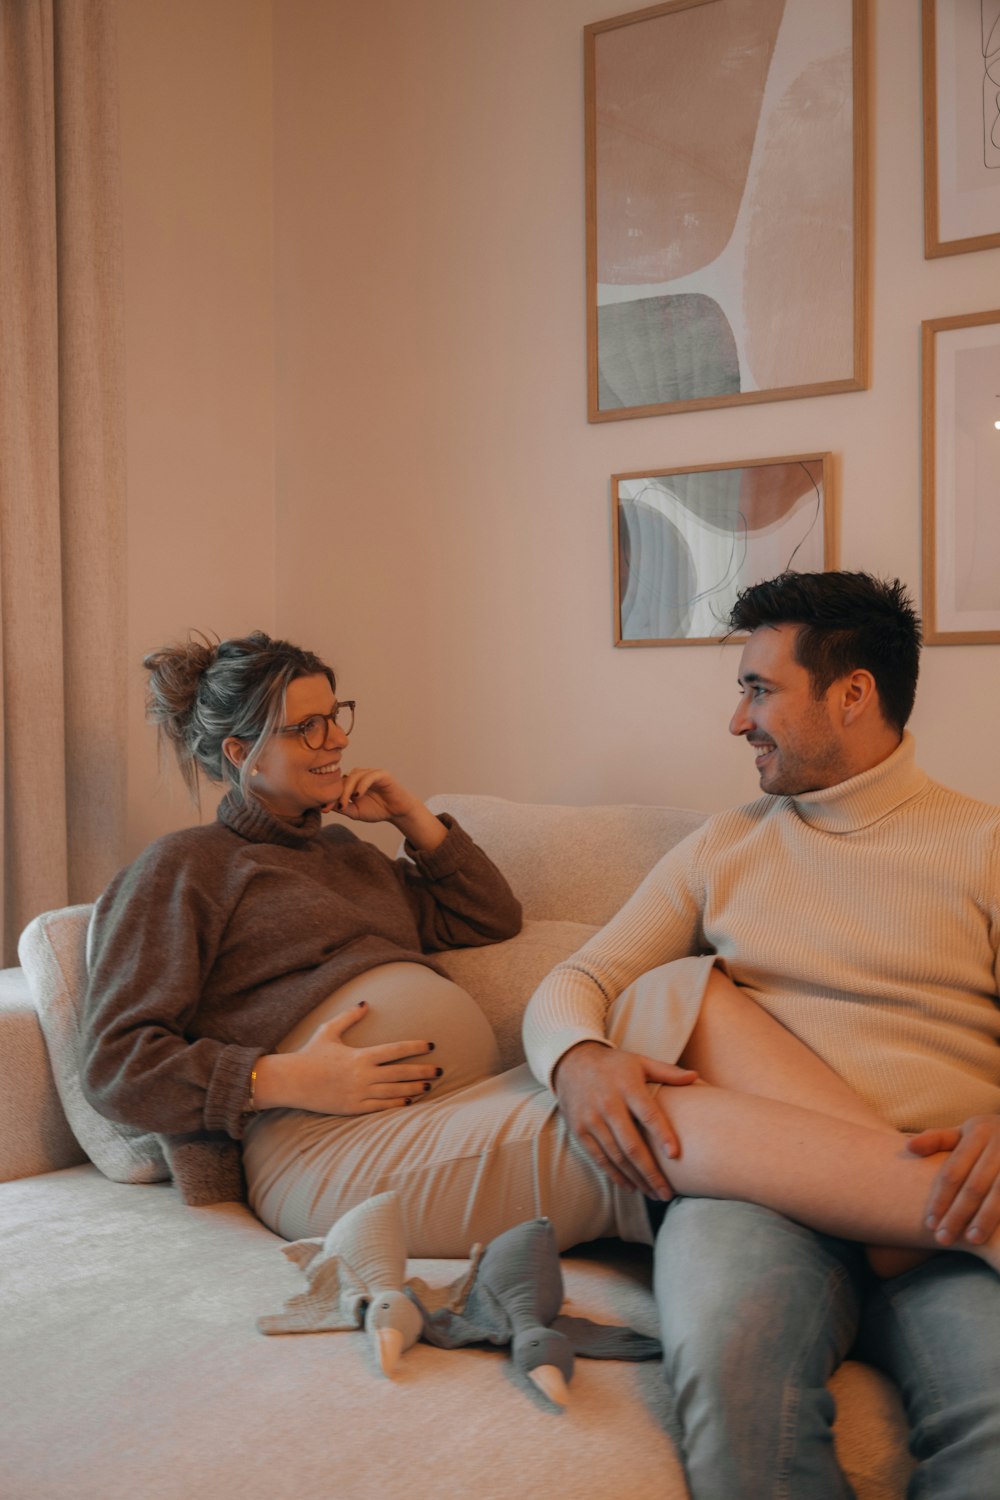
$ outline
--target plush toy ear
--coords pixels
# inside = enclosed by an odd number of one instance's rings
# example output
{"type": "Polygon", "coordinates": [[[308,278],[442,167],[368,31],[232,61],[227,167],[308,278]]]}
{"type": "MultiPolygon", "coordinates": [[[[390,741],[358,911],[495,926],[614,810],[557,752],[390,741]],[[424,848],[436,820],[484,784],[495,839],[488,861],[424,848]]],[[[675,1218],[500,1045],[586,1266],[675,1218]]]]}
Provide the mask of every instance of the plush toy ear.
{"type": "Polygon", "coordinates": [[[282,1254],[301,1270],[305,1273],[322,1248],[323,1242],[319,1239],[303,1239],[282,1246],[282,1254]]]}
{"type": "Polygon", "coordinates": [[[658,1339],[644,1335],[627,1326],[597,1324],[587,1319],[560,1315],[553,1320],[551,1327],[566,1335],[577,1355],[597,1359],[617,1359],[637,1362],[662,1358],[662,1345],[658,1339]]]}
{"type": "Polygon", "coordinates": [[[470,1264],[456,1279],[442,1286],[432,1286],[418,1276],[408,1278],[403,1289],[420,1308],[424,1316],[443,1308],[456,1313],[462,1313],[477,1276],[479,1264],[485,1248],[477,1242],[470,1250],[470,1264]]]}
{"type": "Polygon", "coordinates": [[[368,1288],[359,1282],[349,1266],[337,1256],[321,1261],[311,1271],[309,1288],[287,1299],[282,1312],[257,1318],[257,1327],[264,1334],[296,1333],[357,1328],[362,1324],[366,1303],[371,1294],[368,1288]]]}

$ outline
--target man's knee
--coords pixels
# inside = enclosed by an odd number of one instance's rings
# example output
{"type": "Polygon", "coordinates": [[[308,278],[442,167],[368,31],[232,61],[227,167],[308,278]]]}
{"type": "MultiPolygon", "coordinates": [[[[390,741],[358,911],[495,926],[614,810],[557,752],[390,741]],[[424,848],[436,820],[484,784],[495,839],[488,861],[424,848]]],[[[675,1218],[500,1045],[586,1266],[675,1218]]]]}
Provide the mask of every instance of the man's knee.
{"type": "Polygon", "coordinates": [[[763,1363],[771,1367],[775,1378],[784,1379],[788,1367],[815,1366],[818,1373],[835,1368],[852,1340],[859,1309],[856,1272],[858,1257],[854,1246],[820,1236],[758,1205],[683,1198],[670,1206],[656,1244],[655,1285],[667,1361],[678,1374],[682,1368],[697,1369],[699,1377],[729,1385],[759,1379],[763,1363]]]}

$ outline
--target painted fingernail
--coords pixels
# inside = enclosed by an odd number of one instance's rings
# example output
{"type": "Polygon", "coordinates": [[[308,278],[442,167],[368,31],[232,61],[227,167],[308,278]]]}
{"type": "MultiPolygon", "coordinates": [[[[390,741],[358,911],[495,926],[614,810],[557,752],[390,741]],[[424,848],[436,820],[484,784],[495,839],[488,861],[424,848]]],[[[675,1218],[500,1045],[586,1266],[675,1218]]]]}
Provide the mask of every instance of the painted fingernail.
{"type": "Polygon", "coordinates": [[[411,1097],[406,1097],[403,1101],[404,1106],[407,1106],[411,1105],[413,1101],[411,1097]]]}
{"type": "Polygon", "coordinates": [[[442,1067],[438,1066],[435,1070],[435,1076],[439,1077],[443,1076],[444,1071],[442,1067]]]}
{"type": "Polygon", "coordinates": [[[432,1084],[430,1081],[426,1081],[423,1085],[423,1090],[426,1094],[432,1088],[432,1084]]]}
{"type": "Polygon", "coordinates": [[[428,1045],[428,1051],[435,1051],[435,1043],[431,1041],[428,1045]]]}
{"type": "Polygon", "coordinates": [[[368,1002],[364,1000],[359,1000],[358,1004],[360,1008],[367,1008],[368,1002]]]}

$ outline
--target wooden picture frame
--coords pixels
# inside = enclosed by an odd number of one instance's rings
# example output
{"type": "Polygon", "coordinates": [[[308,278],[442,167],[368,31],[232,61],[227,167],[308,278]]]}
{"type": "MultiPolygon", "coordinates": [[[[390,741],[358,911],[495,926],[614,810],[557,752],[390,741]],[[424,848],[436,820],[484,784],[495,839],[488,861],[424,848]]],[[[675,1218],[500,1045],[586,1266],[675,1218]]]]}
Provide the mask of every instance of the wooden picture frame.
{"type": "Polygon", "coordinates": [[[612,475],[614,644],[621,647],[717,644],[727,633],[728,613],[739,589],[787,570],[820,571],[836,567],[832,453],[824,452],[612,475]]]}
{"type": "Polygon", "coordinates": [[[922,325],[922,610],[925,641],[929,644],[1000,643],[1000,309],[993,311],[925,321],[922,325]]]}
{"type": "Polygon", "coordinates": [[[585,27],[588,417],[593,422],[860,390],[869,384],[868,0],[671,0],[585,27]]]}
{"type": "Polygon", "coordinates": [[[922,0],[922,49],[924,153],[924,227],[926,259],[1000,246],[1000,0],[922,0]]]}

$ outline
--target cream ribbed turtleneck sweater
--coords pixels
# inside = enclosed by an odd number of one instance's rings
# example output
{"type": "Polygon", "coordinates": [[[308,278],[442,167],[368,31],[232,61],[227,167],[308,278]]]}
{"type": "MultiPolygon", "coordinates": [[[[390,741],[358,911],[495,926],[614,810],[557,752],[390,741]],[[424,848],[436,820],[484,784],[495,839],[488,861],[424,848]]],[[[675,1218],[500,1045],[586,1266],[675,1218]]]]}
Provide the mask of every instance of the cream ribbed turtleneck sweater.
{"type": "Polygon", "coordinates": [[[913,739],[907,734],[895,752],[878,766],[833,788],[794,797],[768,797],[713,817],[660,860],[616,918],[541,984],[525,1016],[525,1045],[534,1072],[546,1082],[560,1056],[576,1042],[602,1036],[610,1002],[641,973],[681,956],[713,951],[748,995],[805,1042],[895,1126],[907,1130],[960,1122],[974,1114],[1000,1111],[1000,1007],[997,1000],[1000,935],[1000,810],[939,786],[915,766],[913,739]]]}

